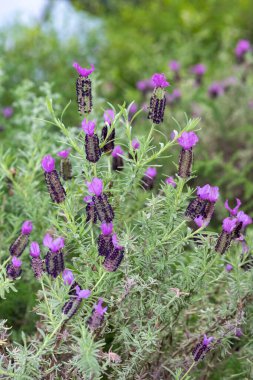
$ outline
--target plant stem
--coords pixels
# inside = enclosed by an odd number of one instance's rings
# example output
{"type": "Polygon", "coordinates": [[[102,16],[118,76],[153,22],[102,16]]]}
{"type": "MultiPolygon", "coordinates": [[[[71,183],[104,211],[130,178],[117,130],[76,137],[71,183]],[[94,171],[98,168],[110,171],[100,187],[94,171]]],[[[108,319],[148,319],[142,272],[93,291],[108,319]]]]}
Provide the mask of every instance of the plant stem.
{"type": "Polygon", "coordinates": [[[51,334],[45,338],[44,342],[40,348],[37,352],[35,356],[35,358],[40,356],[41,353],[47,345],[48,343],[53,337],[60,328],[62,326],[62,322],[63,323],[65,318],[62,318],[58,325],[55,328],[51,334]]]}
{"type": "Polygon", "coordinates": [[[98,281],[94,286],[92,289],[92,293],[95,289],[99,284],[105,276],[107,272],[104,272],[98,281]]]}
{"type": "Polygon", "coordinates": [[[195,366],[195,362],[193,362],[189,369],[187,371],[184,375],[180,380],[184,380],[193,368],[195,366]]]}

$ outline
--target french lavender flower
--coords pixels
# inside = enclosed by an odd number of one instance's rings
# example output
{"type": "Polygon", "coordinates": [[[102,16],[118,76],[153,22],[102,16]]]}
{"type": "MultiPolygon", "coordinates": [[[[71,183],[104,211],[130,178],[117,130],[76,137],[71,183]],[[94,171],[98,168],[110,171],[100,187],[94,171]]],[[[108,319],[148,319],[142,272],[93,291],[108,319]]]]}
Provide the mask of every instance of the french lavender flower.
{"type": "Polygon", "coordinates": [[[143,177],[141,181],[141,185],[145,190],[149,190],[153,189],[156,176],[157,176],[157,172],[156,168],[150,167],[145,171],[145,172],[143,177]]]}
{"type": "Polygon", "coordinates": [[[195,224],[200,228],[202,227],[206,227],[209,223],[209,221],[206,221],[203,216],[200,215],[194,219],[195,224]]]}
{"type": "Polygon", "coordinates": [[[192,73],[195,74],[195,84],[198,86],[202,84],[203,75],[205,74],[206,70],[206,66],[203,64],[199,63],[192,67],[192,73]]]}
{"type": "Polygon", "coordinates": [[[109,130],[114,120],[115,116],[115,114],[113,110],[109,109],[104,111],[104,120],[105,124],[102,129],[101,137],[101,141],[103,142],[107,141],[106,142],[101,150],[105,153],[112,153],[110,152],[114,149],[115,133],[115,128],[111,129],[109,135],[108,134],[109,130]]]}
{"type": "Polygon", "coordinates": [[[31,262],[31,266],[35,276],[38,280],[41,277],[44,271],[44,265],[43,261],[40,256],[40,248],[38,243],[36,242],[32,242],[30,246],[30,256],[32,257],[31,262]]]}
{"type": "Polygon", "coordinates": [[[136,85],[137,89],[143,92],[144,95],[148,92],[153,90],[154,88],[155,87],[153,82],[152,79],[148,78],[150,79],[145,79],[137,82],[136,85]]]}
{"type": "Polygon", "coordinates": [[[241,233],[242,233],[249,224],[252,224],[252,218],[248,215],[242,211],[240,211],[236,214],[237,224],[237,225],[234,231],[234,238],[239,238],[241,233]]]}
{"type": "Polygon", "coordinates": [[[241,203],[240,199],[236,198],[236,205],[233,209],[229,207],[228,200],[226,200],[224,205],[227,210],[229,211],[231,217],[232,216],[236,216],[241,205],[241,203]]]}
{"type": "Polygon", "coordinates": [[[179,62],[175,60],[173,60],[169,62],[169,66],[170,70],[174,72],[174,76],[173,81],[176,82],[180,81],[180,75],[179,73],[181,66],[179,62]]]}
{"type": "Polygon", "coordinates": [[[118,244],[117,235],[115,234],[113,234],[112,238],[113,246],[113,250],[109,252],[105,258],[104,263],[103,261],[103,266],[107,271],[112,272],[116,271],[124,257],[124,247],[123,247],[118,244]]]}
{"type": "Polygon", "coordinates": [[[107,195],[103,193],[103,181],[100,179],[95,177],[91,182],[87,182],[88,189],[89,193],[93,195],[92,198],[92,202],[94,203],[97,216],[99,220],[103,223],[103,222],[110,223],[114,218],[114,212],[108,200],[107,195]]]}
{"type": "Polygon", "coordinates": [[[233,266],[230,264],[226,264],[225,268],[227,272],[229,272],[233,270],[233,266]]]}
{"type": "Polygon", "coordinates": [[[91,316],[89,318],[87,323],[90,330],[93,331],[101,327],[102,324],[104,320],[104,314],[106,313],[107,309],[107,307],[103,307],[102,305],[104,301],[103,300],[102,298],[99,298],[98,302],[94,305],[91,316]]]}
{"type": "Polygon", "coordinates": [[[216,98],[224,94],[224,89],[222,83],[217,82],[213,82],[209,87],[208,89],[208,93],[211,99],[212,98],[216,98]]]}
{"type": "Polygon", "coordinates": [[[90,69],[82,68],[77,62],[73,62],[73,66],[76,70],[78,72],[79,76],[76,81],[76,92],[77,96],[78,110],[80,114],[87,114],[91,112],[92,110],[92,84],[90,79],[88,77],[95,69],[93,64],[90,69]]]}
{"type": "Polygon", "coordinates": [[[196,144],[199,140],[197,135],[193,132],[183,132],[181,136],[178,139],[178,143],[181,145],[182,149],[180,154],[178,171],[178,175],[182,178],[187,178],[191,176],[193,157],[192,147],[196,145],[196,144]]]}
{"type": "Polygon", "coordinates": [[[222,231],[218,239],[215,247],[215,251],[221,254],[224,254],[230,246],[231,242],[234,237],[234,231],[237,225],[237,218],[232,218],[228,217],[223,220],[222,227],[222,231]]]}
{"type": "Polygon", "coordinates": [[[76,286],[75,291],[76,289],[76,293],[71,296],[70,297],[70,298],[64,305],[62,309],[63,314],[65,315],[67,319],[68,319],[72,318],[79,308],[83,299],[85,299],[89,297],[91,293],[91,291],[87,289],[83,290],[81,290],[79,286],[76,286]]]}
{"type": "Polygon", "coordinates": [[[173,177],[171,176],[165,179],[165,183],[175,188],[176,187],[176,183],[173,177]]]}
{"type": "Polygon", "coordinates": [[[98,248],[99,256],[105,256],[105,257],[114,249],[113,240],[112,242],[113,223],[102,223],[100,227],[102,233],[99,235],[98,240],[98,248]]]}
{"type": "Polygon", "coordinates": [[[152,77],[153,82],[155,87],[153,91],[153,93],[150,100],[148,119],[152,119],[153,123],[158,124],[162,123],[163,122],[165,106],[166,102],[165,91],[164,89],[170,85],[169,82],[167,82],[164,74],[160,74],[156,73],[152,77]]]}
{"type": "Polygon", "coordinates": [[[71,149],[67,149],[57,153],[57,155],[61,158],[60,167],[60,173],[62,177],[65,181],[73,179],[72,178],[72,166],[70,161],[69,156],[71,149]]]}
{"type": "Polygon", "coordinates": [[[209,337],[209,339],[205,334],[202,342],[197,344],[192,353],[193,357],[195,362],[197,362],[203,359],[204,359],[205,355],[210,351],[210,344],[213,340],[214,339],[213,337],[209,337]]]}
{"type": "Polygon", "coordinates": [[[83,198],[83,201],[87,204],[86,207],[86,223],[90,222],[96,224],[97,220],[97,215],[95,205],[93,201],[92,200],[92,196],[87,196],[83,198]]]}
{"type": "Polygon", "coordinates": [[[10,106],[6,107],[4,107],[2,111],[2,113],[4,117],[4,118],[8,119],[9,118],[13,115],[13,108],[10,106]]]}
{"type": "Polygon", "coordinates": [[[112,152],[112,170],[117,171],[122,171],[124,167],[124,164],[122,156],[124,155],[124,153],[121,147],[119,145],[115,147],[112,152]]]}
{"type": "Polygon", "coordinates": [[[65,285],[72,285],[74,282],[74,276],[72,271],[68,269],[64,269],[63,274],[62,272],[62,277],[65,285]]]}
{"type": "Polygon", "coordinates": [[[208,185],[206,185],[202,187],[197,187],[197,198],[196,198],[190,202],[187,208],[185,215],[193,220],[199,216],[201,216],[204,218],[204,222],[208,224],[210,221],[212,217],[214,210],[215,204],[218,199],[219,195],[219,188],[217,187],[213,187],[207,184],[208,185]]]}
{"type": "Polygon", "coordinates": [[[98,135],[94,133],[96,125],[94,121],[89,121],[85,118],[82,122],[82,128],[86,135],[85,136],[85,145],[86,159],[90,162],[95,163],[100,159],[101,155],[101,151],[99,145],[99,140],[98,135]]]}
{"type": "Polygon", "coordinates": [[[21,232],[18,237],[11,245],[9,249],[10,254],[13,256],[19,257],[23,252],[27,246],[29,242],[29,236],[32,231],[33,227],[32,222],[29,220],[28,220],[23,223],[21,228],[21,232]]]}
{"type": "Polygon", "coordinates": [[[131,160],[132,159],[134,158],[136,161],[138,157],[137,152],[138,148],[139,150],[140,144],[140,143],[137,138],[134,138],[131,143],[131,144],[133,151],[133,156],[129,151],[128,156],[131,160]]]}
{"type": "Polygon", "coordinates": [[[55,162],[54,158],[50,155],[45,155],[47,156],[44,156],[41,162],[42,169],[44,170],[45,181],[47,185],[48,191],[53,202],[57,203],[61,203],[65,200],[66,194],[65,190],[59,178],[58,172],[55,169],[55,162]]]}
{"type": "Polygon", "coordinates": [[[11,263],[7,265],[6,269],[7,277],[13,280],[14,280],[20,276],[22,272],[21,265],[22,265],[22,261],[15,256],[14,256],[11,261],[11,263]]]}
{"type": "Polygon", "coordinates": [[[237,44],[235,49],[235,53],[237,60],[238,63],[242,63],[245,61],[245,57],[246,53],[250,51],[251,49],[250,43],[248,40],[242,39],[243,40],[239,40],[237,44]]]}
{"type": "Polygon", "coordinates": [[[45,259],[46,269],[48,274],[55,278],[61,273],[63,272],[64,268],[64,258],[62,249],[64,248],[64,239],[63,237],[59,237],[55,239],[54,239],[49,235],[51,234],[46,234],[44,237],[43,242],[44,246],[48,247],[50,249],[49,250],[46,255],[45,259]]]}

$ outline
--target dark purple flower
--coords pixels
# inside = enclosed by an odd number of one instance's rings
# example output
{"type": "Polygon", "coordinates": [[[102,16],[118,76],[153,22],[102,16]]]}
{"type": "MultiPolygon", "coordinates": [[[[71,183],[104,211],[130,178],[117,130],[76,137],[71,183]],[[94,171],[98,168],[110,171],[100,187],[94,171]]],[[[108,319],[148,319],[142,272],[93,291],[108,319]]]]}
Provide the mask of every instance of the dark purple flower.
{"type": "Polygon", "coordinates": [[[224,205],[225,207],[229,212],[231,216],[236,216],[241,205],[241,203],[240,199],[236,198],[236,207],[235,207],[232,209],[230,208],[228,204],[228,200],[226,200],[224,205]]]}
{"type": "Polygon", "coordinates": [[[135,138],[133,139],[131,145],[132,143],[132,148],[135,150],[139,149],[140,145],[139,141],[137,141],[139,140],[135,138]]]}
{"type": "Polygon", "coordinates": [[[156,168],[150,167],[148,167],[148,168],[145,172],[144,174],[150,178],[152,179],[156,177],[157,176],[157,172],[156,168]]]}
{"type": "Polygon", "coordinates": [[[12,259],[12,263],[15,269],[16,268],[20,268],[22,264],[22,261],[21,260],[14,256],[12,259]]]}
{"type": "Polygon", "coordinates": [[[104,318],[104,314],[106,313],[107,309],[107,307],[103,307],[102,305],[103,303],[103,299],[101,298],[99,298],[98,303],[94,305],[92,312],[92,314],[88,321],[88,325],[90,329],[91,330],[93,331],[97,329],[102,325],[104,318]]]}
{"type": "Polygon", "coordinates": [[[243,336],[243,332],[241,328],[236,328],[236,329],[235,333],[236,337],[241,338],[239,337],[243,336]]]}
{"type": "Polygon", "coordinates": [[[223,220],[222,227],[225,232],[229,234],[231,234],[231,233],[235,228],[237,224],[237,218],[232,218],[228,217],[223,220]]]}
{"type": "Polygon", "coordinates": [[[65,285],[72,285],[74,281],[74,276],[72,271],[68,269],[64,269],[63,274],[62,272],[62,277],[65,285]]]}
{"type": "Polygon", "coordinates": [[[21,231],[23,235],[28,235],[32,232],[33,228],[33,226],[32,221],[28,220],[26,221],[22,224],[22,226],[21,231]]]}
{"type": "Polygon", "coordinates": [[[55,162],[54,158],[50,155],[45,155],[47,156],[44,156],[41,162],[41,165],[44,171],[48,173],[53,172],[51,171],[55,170],[55,162]]]}
{"type": "Polygon", "coordinates": [[[64,159],[68,158],[69,154],[70,154],[71,148],[64,150],[57,153],[58,156],[64,159]]]}
{"type": "Polygon", "coordinates": [[[113,231],[113,227],[114,227],[112,222],[108,223],[102,223],[100,227],[101,229],[102,234],[106,236],[111,234],[113,231]]]}
{"type": "Polygon", "coordinates": [[[211,98],[216,98],[224,94],[224,89],[222,84],[218,82],[215,82],[211,84],[208,89],[208,93],[211,98]]]}
{"type": "Polygon", "coordinates": [[[40,249],[39,244],[35,241],[31,243],[30,246],[30,256],[34,257],[35,258],[40,256],[40,249]]]}
{"type": "Polygon", "coordinates": [[[86,119],[83,120],[81,125],[84,132],[89,136],[93,136],[94,134],[95,126],[96,126],[95,122],[90,120],[90,121],[86,119]]]}
{"type": "Polygon", "coordinates": [[[129,113],[133,114],[137,112],[138,108],[136,104],[134,103],[133,102],[129,108],[129,113]]]}
{"type": "Polygon", "coordinates": [[[198,343],[196,347],[194,349],[192,353],[194,358],[194,361],[198,362],[200,360],[204,359],[204,358],[206,354],[210,349],[210,344],[213,340],[214,339],[213,337],[209,337],[209,339],[205,334],[204,337],[201,343],[198,343]]]}
{"type": "Polygon", "coordinates": [[[250,47],[250,42],[248,40],[242,39],[243,40],[239,40],[237,44],[235,49],[235,53],[237,58],[240,59],[244,58],[244,56],[249,50],[250,52],[251,45],[250,47]]]}
{"type": "Polygon", "coordinates": [[[3,108],[2,113],[5,118],[10,118],[13,114],[13,108],[9,106],[10,107],[7,107],[3,108]]]}
{"type": "Polygon", "coordinates": [[[183,149],[187,150],[192,148],[192,147],[196,145],[196,144],[199,140],[197,135],[193,132],[183,132],[181,136],[178,138],[178,142],[183,148],[183,149]]]}
{"type": "Polygon", "coordinates": [[[119,155],[123,155],[124,153],[121,147],[119,145],[117,146],[113,149],[113,150],[111,154],[112,154],[112,157],[118,157],[119,155]]]}
{"type": "Polygon", "coordinates": [[[14,256],[11,261],[11,263],[7,265],[6,270],[7,275],[10,279],[14,280],[20,276],[22,271],[21,269],[22,261],[16,257],[14,256]]]}
{"type": "Polygon", "coordinates": [[[74,69],[75,68],[79,75],[81,75],[83,77],[88,77],[95,69],[93,64],[91,64],[91,69],[83,68],[76,62],[74,62],[73,65],[74,69]]]}
{"type": "Polygon", "coordinates": [[[167,178],[166,177],[165,182],[166,184],[170,185],[175,188],[176,187],[176,183],[173,177],[171,176],[167,178]]]}
{"type": "Polygon", "coordinates": [[[240,211],[238,212],[236,217],[239,223],[242,223],[242,227],[245,228],[247,225],[252,224],[252,218],[248,215],[243,212],[244,211],[240,211]]]}
{"type": "Polygon", "coordinates": [[[199,63],[192,67],[192,73],[193,73],[198,76],[203,76],[205,74],[206,70],[206,66],[203,64],[199,63]]]}
{"type": "Polygon", "coordinates": [[[152,80],[155,86],[155,87],[159,87],[164,88],[170,86],[169,82],[167,82],[167,81],[164,74],[155,73],[152,77],[152,80]]]}

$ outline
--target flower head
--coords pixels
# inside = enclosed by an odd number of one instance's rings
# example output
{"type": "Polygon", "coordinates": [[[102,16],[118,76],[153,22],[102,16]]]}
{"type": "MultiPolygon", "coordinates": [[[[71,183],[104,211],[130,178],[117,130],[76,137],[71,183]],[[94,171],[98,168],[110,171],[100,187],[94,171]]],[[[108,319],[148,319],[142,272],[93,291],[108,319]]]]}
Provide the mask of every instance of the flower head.
{"type": "Polygon", "coordinates": [[[68,269],[64,269],[63,274],[62,272],[62,277],[65,285],[72,285],[72,284],[74,281],[74,276],[72,271],[68,269]]]}
{"type": "Polygon", "coordinates": [[[132,143],[132,148],[135,150],[139,149],[140,145],[140,143],[137,138],[135,138],[133,139],[131,145],[132,143]]]}
{"type": "Polygon", "coordinates": [[[112,154],[112,157],[118,157],[119,155],[123,155],[124,153],[121,147],[119,145],[117,146],[113,149],[113,150],[111,154],[112,154]]]}
{"type": "Polygon", "coordinates": [[[124,246],[120,246],[118,242],[118,239],[116,234],[115,232],[112,236],[112,238],[113,246],[118,249],[122,249],[123,247],[124,246]]]}
{"type": "Polygon", "coordinates": [[[18,268],[21,267],[22,263],[22,261],[15,256],[12,258],[12,263],[14,267],[14,268],[18,268]]]}
{"type": "Polygon", "coordinates": [[[40,249],[39,244],[35,241],[31,243],[30,246],[30,254],[32,257],[36,257],[35,258],[40,256],[40,249]]]}
{"type": "Polygon", "coordinates": [[[76,289],[76,293],[78,297],[79,298],[80,298],[84,299],[89,297],[91,293],[91,291],[87,289],[81,290],[79,286],[76,286],[75,289],[76,289]]]}
{"type": "Polygon", "coordinates": [[[52,172],[55,168],[55,162],[54,158],[50,155],[45,155],[47,156],[44,156],[41,162],[41,165],[44,171],[50,173],[48,172],[52,172]]]}
{"type": "Polygon", "coordinates": [[[105,110],[103,117],[104,115],[104,122],[109,123],[107,124],[111,125],[115,117],[115,114],[113,110],[111,109],[107,109],[109,110],[105,110]]]}
{"type": "Polygon", "coordinates": [[[92,196],[88,196],[90,195],[86,196],[83,198],[83,200],[84,202],[88,204],[89,204],[93,203],[92,198],[92,196]]]}
{"type": "Polygon", "coordinates": [[[245,227],[250,224],[252,223],[252,218],[248,215],[242,211],[239,211],[237,214],[236,219],[237,217],[238,222],[242,223],[242,226],[245,227]]]}
{"type": "Polygon", "coordinates": [[[88,188],[89,193],[93,194],[97,196],[100,196],[102,194],[103,190],[103,181],[100,179],[96,177],[94,178],[93,178],[91,182],[86,182],[86,184],[88,188]]]}
{"type": "Polygon", "coordinates": [[[102,234],[106,236],[111,234],[113,230],[113,224],[112,222],[108,223],[104,223],[106,222],[102,223],[100,227],[102,232],[102,234]]]}
{"type": "Polygon", "coordinates": [[[53,240],[52,236],[48,233],[44,236],[43,241],[43,245],[46,247],[50,248],[53,241],[53,240]]]}
{"type": "Polygon", "coordinates": [[[13,114],[13,108],[9,106],[10,107],[7,107],[3,108],[2,113],[5,118],[10,118],[13,114]]]}
{"type": "Polygon", "coordinates": [[[32,232],[33,226],[32,221],[28,220],[26,221],[22,224],[21,230],[22,234],[27,235],[28,235],[32,232]]]}
{"type": "Polygon", "coordinates": [[[177,72],[180,70],[181,66],[179,62],[175,60],[173,60],[169,62],[169,66],[172,71],[177,72]]]}
{"type": "Polygon", "coordinates": [[[101,298],[99,298],[98,303],[94,305],[94,309],[98,314],[102,316],[106,313],[107,309],[107,307],[102,308],[104,307],[102,307],[103,301],[103,299],[101,298]]]}
{"type": "Polygon", "coordinates": [[[149,177],[151,178],[155,178],[157,176],[157,172],[156,168],[150,167],[145,171],[145,172],[144,174],[149,177]]]}
{"type": "Polygon", "coordinates": [[[199,140],[197,135],[193,132],[183,132],[181,136],[178,138],[178,142],[183,148],[183,149],[187,150],[192,148],[192,147],[196,145],[196,144],[199,140]]]}
{"type": "Polygon", "coordinates": [[[59,251],[63,248],[65,244],[64,243],[64,239],[63,237],[59,237],[55,239],[54,239],[51,244],[49,248],[50,248],[51,251],[55,253],[59,251]]]}
{"type": "Polygon", "coordinates": [[[241,328],[236,328],[236,332],[235,333],[236,337],[240,338],[243,334],[243,332],[241,328]]]}
{"type": "Polygon", "coordinates": [[[197,186],[197,195],[203,200],[207,200],[210,202],[216,202],[219,196],[219,188],[217,187],[213,187],[208,184],[202,187],[197,186]]]}
{"type": "Polygon", "coordinates": [[[199,63],[192,67],[192,73],[193,73],[198,76],[203,76],[205,74],[206,70],[206,66],[203,64],[199,63]]]}
{"type": "Polygon", "coordinates": [[[178,134],[178,131],[177,130],[173,130],[170,135],[170,137],[172,141],[177,138],[178,134]]]}
{"type": "Polygon", "coordinates": [[[230,234],[235,228],[237,224],[237,220],[236,218],[232,218],[228,217],[223,220],[222,227],[225,232],[230,234]]]}
{"type": "Polygon", "coordinates": [[[57,153],[58,156],[64,159],[65,159],[69,156],[71,149],[71,148],[64,150],[57,153]]]}
{"type": "Polygon", "coordinates": [[[230,208],[228,204],[228,200],[226,200],[224,205],[225,207],[229,212],[231,216],[236,216],[238,212],[239,207],[241,206],[241,202],[240,199],[236,198],[236,206],[232,209],[230,208]]]}
{"type": "Polygon", "coordinates": [[[250,42],[248,40],[242,39],[243,40],[239,40],[236,46],[235,51],[236,56],[239,58],[243,57],[250,49],[250,42]]]}
{"type": "Polygon", "coordinates": [[[84,77],[88,77],[95,69],[93,64],[91,64],[91,68],[90,69],[84,68],[82,68],[76,61],[75,63],[74,61],[73,66],[80,75],[84,77]]]}
{"type": "Polygon", "coordinates": [[[215,98],[224,94],[224,88],[222,84],[222,83],[217,82],[213,82],[209,87],[208,89],[208,93],[211,98],[215,98]]]}
{"type": "Polygon", "coordinates": [[[197,216],[194,220],[194,221],[199,228],[204,227],[202,226],[206,227],[209,223],[209,221],[205,220],[206,219],[202,216],[201,215],[197,216]]]}
{"type": "Polygon", "coordinates": [[[209,345],[213,340],[214,338],[213,337],[209,337],[209,339],[205,334],[202,342],[202,344],[205,346],[209,346],[209,345]]]}
{"type": "Polygon", "coordinates": [[[155,86],[155,87],[159,87],[164,88],[168,86],[170,86],[169,82],[167,82],[164,74],[155,73],[152,77],[152,80],[155,86]]]}
{"type": "Polygon", "coordinates": [[[175,182],[173,177],[171,176],[165,179],[165,183],[172,186],[172,187],[176,187],[176,182],[175,182]]]}
{"type": "Polygon", "coordinates": [[[94,121],[89,121],[86,119],[85,118],[82,122],[81,126],[83,130],[87,135],[91,136],[95,135],[94,134],[95,127],[96,125],[94,121]]]}
{"type": "Polygon", "coordinates": [[[231,264],[227,264],[225,267],[226,271],[229,272],[233,270],[233,266],[231,264]]]}

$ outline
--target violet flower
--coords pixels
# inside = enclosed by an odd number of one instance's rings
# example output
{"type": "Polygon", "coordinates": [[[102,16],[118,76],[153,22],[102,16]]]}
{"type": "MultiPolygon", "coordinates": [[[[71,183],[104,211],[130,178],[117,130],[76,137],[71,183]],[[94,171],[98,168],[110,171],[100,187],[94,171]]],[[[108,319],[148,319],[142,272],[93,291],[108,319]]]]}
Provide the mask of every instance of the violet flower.
{"type": "Polygon", "coordinates": [[[115,117],[115,113],[112,109],[108,109],[104,111],[104,116],[103,114],[104,120],[104,122],[109,124],[110,126],[113,122],[115,117]]]}
{"type": "Polygon", "coordinates": [[[171,176],[167,178],[166,177],[165,182],[166,184],[170,185],[175,188],[176,187],[176,183],[173,177],[171,176]]]}
{"type": "Polygon", "coordinates": [[[104,314],[106,313],[107,309],[107,307],[103,307],[102,305],[103,303],[103,299],[101,298],[99,298],[98,302],[94,305],[91,316],[90,317],[88,320],[87,324],[88,324],[90,330],[93,331],[101,327],[102,324],[104,319],[104,314]]]}
{"type": "Polygon", "coordinates": [[[31,243],[30,248],[30,253],[31,257],[34,257],[35,258],[40,256],[40,249],[39,244],[35,241],[31,243]]]}
{"type": "Polygon", "coordinates": [[[118,144],[113,150],[111,154],[112,154],[112,170],[117,171],[122,171],[124,166],[124,162],[122,156],[124,153],[121,147],[118,144]]]}
{"type": "Polygon", "coordinates": [[[65,200],[66,194],[64,187],[63,187],[58,174],[56,170],[55,169],[55,162],[54,158],[50,155],[46,155],[48,156],[44,156],[41,162],[41,165],[44,171],[45,181],[47,185],[48,191],[53,202],[57,203],[61,203],[65,200]]]}
{"type": "Polygon", "coordinates": [[[229,272],[233,270],[233,266],[230,264],[226,264],[225,268],[227,272],[229,272]]]}
{"type": "Polygon", "coordinates": [[[165,88],[170,85],[167,81],[164,74],[160,74],[156,73],[152,77],[153,82],[155,86],[152,96],[151,95],[149,110],[148,119],[152,119],[153,123],[158,124],[162,123],[163,122],[165,106],[166,102],[165,92],[165,88]]]}
{"type": "Polygon", "coordinates": [[[96,177],[94,177],[91,182],[86,182],[86,184],[88,188],[89,193],[93,194],[97,196],[100,196],[102,194],[103,190],[103,181],[100,179],[96,177]]]}
{"type": "Polygon", "coordinates": [[[99,146],[99,140],[98,135],[94,133],[95,129],[95,125],[96,125],[94,121],[89,121],[85,119],[82,122],[82,128],[86,134],[85,139],[85,145],[86,159],[90,162],[95,163],[100,159],[101,155],[101,150],[99,146]]]}
{"type": "Polygon", "coordinates": [[[210,348],[210,344],[213,340],[214,339],[213,337],[209,337],[209,339],[205,334],[204,337],[201,343],[198,343],[196,347],[194,349],[192,353],[193,355],[194,361],[197,362],[200,360],[204,359],[205,355],[209,352],[210,348]]]}
{"type": "Polygon", "coordinates": [[[74,281],[74,276],[72,271],[68,269],[64,269],[63,274],[62,272],[62,277],[65,285],[72,285],[74,281]]]}
{"type": "Polygon", "coordinates": [[[31,262],[31,266],[34,274],[37,279],[39,279],[42,275],[44,271],[44,265],[43,261],[40,256],[40,248],[38,243],[36,242],[32,242],[30,246],[30,256],[32,257],[31,262]]]}
{"type": "Polygon", "coordinates": [[[49,248],[49,250],[46,255],[45,259],[46,269],[48,274],[55,278],[61,273],[63,272],[64,268],[64,258],[62,250],[64,247],[64,239],[63,237],[59,237],[55,239],[54,239],[48,234],[44,236],[43,243],[43,244],[49,248]]]}
{"type": "Polygon", "coordinates": [[[80,306],[82,301],[82,299],[88,298],[90,296],[91,292],[89,289],[81,290],[79,286],[76,286],[75,289],[76,293],[70,296],[70,298],[64,305],[62,309],[63,314],[65,315],[67,319],[70,319],[76,313],[80,306]]]}
{"type": "Polygon", "coordinates": [[[220,234],[215,247],[215,251],[221,254],[223,254],[227,251],[230,246],[231,243],[234,238],[234,232],[238,222],[236,218],[232,218],[228,217],[223,220],[222,226],[222,230],[221,234],[220,234]]]}
{"type": "Polygon", "coordinates": [[[72,178],[72,166],[68,156],[69,156],[71,149],[70,147],[69,149],[58,152],[57,155],[62,158],[61,162],[60,163],[60,173],[62,177],[65,181],[73,179],[72,178]]]}
{"type": "Polygon", "coordinates": [[[197,135],[193,132],[183,132],[181,136],[178,138],[178,142],[182,147],[182,149],[180,153],[178,171],[178,175],[182,178],[187,178],[191,176],[192,165],[193,161],[193,156],[192,147],[196,145],[196,144],[199,140],[197,135]]]}
{"type": "Polygon", "coordinates": [[[170,71],[177,72],[180,70],[181,66],[179,62],[175,60],[173,60],[169,62],[169,68],[172,70],[170,71]]]}
{"type": "Polygon", "coordinates": [[[81,67],[77,62],[74,62],[73,65],[74,69],[75,68],[79,75],[81,75],[83,77],[88,77],[95,69],[94,65],[92,64],[91,63],[91,68],[89,69],[81,67]]]}
{"type": "Polygon", "coordinates": [[[112,272],[116,271],[124,257],[124,247],[121,246],[118,242],[117,235],[114,233],[112,236],[112,241],[113,247],[107,254],[104,260],[103,265],[103,266],[107,271],[112,272]]]}
{"type": "Polygon", "coordinates": [[[42,169],[46,172],[49,173],[55,170],[55,162],[54,158],[50,155],[45,155],[47,156],[44,156],[41,162],[42,169]]]}
{"type": "Polygon", "coordinates": [[[2,113],[5,119],[6,117],[6,119],[9,118],[13,115],[13,108],[10,106],[3,108],[2,113]]]}
{"type": "Polygon", "coordinates": [[[12,243],[9,249],[10,254],[13,256],[19,257],[23,252],[27,246],[29,242],[29,236],[32,231],[33,227],[33,225],[31,221],[29,219],[22,224],[21,231],[19,235],[16,240],[12,243]]]}
{"type": "Polygon", "coordinates": [[[219,188],[217,187],[213,187],[208,184],[202,187],[197,186],[197,194],[201,200],[207,200],[210,202],[215,202],[218,200],[219,194],[219,188]]]}
{"type": "Polygon", "coordinates": [[[63,150],[57,153],[58,156],[64,159],[67,159],[70,153],[71,149],[70,147],[69,149],[63,150]]]}
{"type": "Polygon", "coordinates": [[[143,177],[141,181],[141,186],[146,190],[151,190],[154,186],[155,179],[157,175],[157,171],[156,168],[150,167],[145,171],[145,172],[143,177]]]}
{"type": "Polygon", "coordinates": [[[188,150],[192,148],[192,147],[196,145],[196,144],[199,140],[197,135],[193,132],[183,132],[181,136],[178,138],[178,142],[182,147],[183,149],[188,150]]]}
{"type": "Polygon", "coordinates": [[[185,215],[193,220],[199,216],[202,216],[207,224],[209,223],[213,214],[214,210],[215,204],[219,196],[219,188],[217,187],[213,187],[207,184],[208,185],[206,185],[202,187],[197,187],[197,198],[196,198],[190,202],[187,208],[185,215]]]}
{"type": "Polygon", "coordinates": [[[32,231],[33,230],[33,226],[32,221],[29,220],[25,221],[22,225],[21,229],[21,233],[24,235],[29,235],[32,231]]]}
{"type": "Polygon", "coordinates": [[[229,212],[231,216],[236,216],[241,205],[241,203],[240,199],[236,198],[236,206],[232,209],[229,207],[228,200],[226,200],[224,205],[225,207],[229,212]]]}
{"type": "Polygon", "coordinates": [[[197,216],[194,220],[195,224],[200,228],[202,227],[206,227],[209,223],[209,221],[208,220],[204,220],[206,219],[201,215],[197,216]]]}
{"type": "Polygon", "coordinates": [[[242,223],[242,228],[244,228],[250,224],[252,224],[252,218],[248,215],[242,211],[239,211],[236,216],[239,223],[242,223]]]}
{"type": "Polygon", "coordinates": [[[113,223],[102,223],[100,228],[102,233],[99,235],[98,240],[98,250],[99,256],[103,256],[106,257],[114,248],[112,237],[113,229],[113,223]]]}
{"type": "Polygon", "coordinates": [[[104,222],[108,223],[112,222],[112,221],[114,217],[114,212],[108,200],[107,195],[103,193],[103,181],[100,179],[95,177],[91,182],[86,182],[88,189],[89,193],[94,194],[92,198],[93,203],[94,203],[97,216],[102,223],[104,222]]]}
{"type": "Polygon", "coordinates": [[[235,49],[235,53],[238,63],[242,63],[244,62],[246,53],[250,51],[251,49],[250,42],[248,40],[242,39],[243,40],[239,40],[237,44],[235,49]]]}
{"type": "Polygon", "coordinates": [[[195,83],[197,86],[201,85],[203,76],[205,74],[206,70],[206,66],[203,64],[199,63],[192,67],[192,73],[195,74],[195,83]]]}
{"type": "Polygon", "coordinates": [[[224,89],[222,84],[218,82],[215,82],[211,84],[208,89],[208,93],[211,98],[216,98],[224,94],[224,89]]]}
{"type": "Polygon", "coordinates": [[[108,126],[111,126],[114,120],[115,116],[115,114],[113,110],[109,109],[104,111],[104,120],[105,124],[103,128],[102,129],[101,138],[102,142],[106,141],[106,142],[103,147],[102,150],[104,153],[110,153],[114,148],[115,132],[115,128],[112,129],[109,135],[110,136],[107,136],[109,131],[108,126]]]}
{"type": "Polygon", "coordinates": [[[73,66],[77,71],[79,75],[79,76],[76,81],[76,91],[77,97],[78,109],[81,114],[86,114],[91,112],[92,110],[92,97],[91,80],[88,78],[90,74],[95,70],[94,65],[91,65],[91,69],[82,68],[77,62],[73,62],[73,66]]]}
{"type": "Polygon", "coordinates": [[[131,143],[132,144],[132,148],[135,150],[139,149],[140,145],[140,143],[137,138],[134,138],[131,143]]]}
{"type": "Polygon", "coordinates": [[[11,261],[11,263],[7,265],[6,269],[7,277],[13,280],[14,280],[19,277],[20,277],[22,271],[21,269],[22,261],[15,256],[14,256],[11,261]]]}

